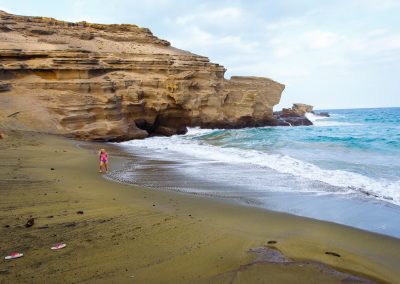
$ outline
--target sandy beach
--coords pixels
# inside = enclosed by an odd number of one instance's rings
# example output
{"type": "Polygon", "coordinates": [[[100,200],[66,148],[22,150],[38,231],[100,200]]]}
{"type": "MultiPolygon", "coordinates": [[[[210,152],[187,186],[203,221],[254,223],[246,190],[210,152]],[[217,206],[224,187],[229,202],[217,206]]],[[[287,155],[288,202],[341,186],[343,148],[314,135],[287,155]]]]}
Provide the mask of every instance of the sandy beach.
{"type": "MultiPolygon", "coordinates": [[[[0,283],[344,283],[399,283],[400,240],[339,225],[254,208],[231,204],[220,200],[180,193],[154,190],[110,181],[102,177],[98,172],[96,144],[81,146],[79,142],[59,137],[27,132],[8,132],[5,139],[0,140],[0,224],[1,240],[0,283]],[[24,258],[6,261],[3,257],[14,251],[24,252],[24,258]],[[68,247],[54,252],[49,248],[57,242],[65,242],[68,247]],[[34,218],[34,225],[26,228],[26,223],[30,218],[34,218]]],[[[111,155],[111,171],[116,170],[124,162],[123,155],[118,157],[111,155]]]]}

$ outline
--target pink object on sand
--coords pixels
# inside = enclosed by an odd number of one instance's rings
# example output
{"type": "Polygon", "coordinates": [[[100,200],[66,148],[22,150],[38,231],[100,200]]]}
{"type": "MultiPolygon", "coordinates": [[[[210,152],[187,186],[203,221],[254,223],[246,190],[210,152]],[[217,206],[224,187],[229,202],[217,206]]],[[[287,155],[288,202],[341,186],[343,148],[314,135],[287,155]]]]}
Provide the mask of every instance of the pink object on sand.
{"type": "Polygon", "coordinates": [[[16,252],[12,252],[12,253],[4,258],[7,260],[9,260],[22,257],[23,255],[23,253],[16,252]]]}
{"type": "Polygon", "coordinates": [[[50,248],[53,250],[58,250],[63,248],[67,246],[66,245],[65,243],[58,243],[56,244],[52,247],[50,248]]]}

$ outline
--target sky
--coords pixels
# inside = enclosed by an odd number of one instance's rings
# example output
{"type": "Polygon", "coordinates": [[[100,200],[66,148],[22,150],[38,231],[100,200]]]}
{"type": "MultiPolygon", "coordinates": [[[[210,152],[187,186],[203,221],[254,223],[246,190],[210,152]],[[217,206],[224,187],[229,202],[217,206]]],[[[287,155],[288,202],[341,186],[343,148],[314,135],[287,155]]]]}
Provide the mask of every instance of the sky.
{"type": "Polygon", "coordinates": [[[149,28],[156,36],[170,41],[173,46],[209,57],[212,62],[222,64],[228,69],[225,76],[228,80],[231,75],[268,77],[286,85],[280,105],[274,108],[288,107],[297,102],[312,104],[318,109],[381,107],[400,107],[400,0],[226,0],[71,0],[0,0],[0,10],[20,15],[47,16],[74,22],[82,20],[99,23],[130,23],[149,28]]]}

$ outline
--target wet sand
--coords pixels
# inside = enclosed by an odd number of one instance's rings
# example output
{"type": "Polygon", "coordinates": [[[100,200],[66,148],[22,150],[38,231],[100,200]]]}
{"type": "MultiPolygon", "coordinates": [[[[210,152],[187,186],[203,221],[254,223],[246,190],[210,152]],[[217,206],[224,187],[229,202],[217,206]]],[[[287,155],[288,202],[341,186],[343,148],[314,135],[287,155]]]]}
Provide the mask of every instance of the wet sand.
{"type": "MultiPolygon", "coordinates": [[[[38,134],[9,132],[7,138],[0,140],[0,254],[0,283],[220,283],[342,283],[377,282],[398,283],[400,278],[400,240],[347,227],[300,217],[232,204],[220,200],[167,191],[158,191],[135,186],[116,183],[103,178],[98,174],[97,155],[94,150],[77,147],[78,142],[57,137],[38,134]],[[26,255],[19,259],[7,261],[3,257],[13,251],[21,251],[26,255]],[[58,251],[51,251],[50,247],[58,242],[65,242],[67,247],[58,251]],[[28,228],[24,225],[30,218],[34,218],[34,225],[28,228]]],[[[111,170],[117,170],[124,158],[111,157],[111,170]]]]}

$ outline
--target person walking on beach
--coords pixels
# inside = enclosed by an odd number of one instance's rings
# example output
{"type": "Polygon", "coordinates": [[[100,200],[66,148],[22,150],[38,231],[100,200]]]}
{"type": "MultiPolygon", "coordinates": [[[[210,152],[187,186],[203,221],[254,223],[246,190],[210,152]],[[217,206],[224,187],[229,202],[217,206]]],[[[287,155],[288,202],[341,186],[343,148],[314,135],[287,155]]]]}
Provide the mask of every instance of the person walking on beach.
{"type": "Polygon", "coordinates": [[[99,154],[100,164],[100,168],[99,173],[102,173],[103,165],[105,168],[107,174],[108,172],[108,155],[105,149],[101,149],[99,154]]]}

